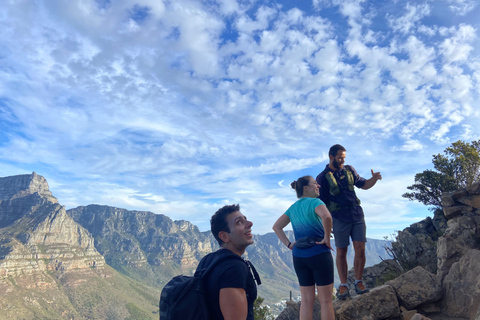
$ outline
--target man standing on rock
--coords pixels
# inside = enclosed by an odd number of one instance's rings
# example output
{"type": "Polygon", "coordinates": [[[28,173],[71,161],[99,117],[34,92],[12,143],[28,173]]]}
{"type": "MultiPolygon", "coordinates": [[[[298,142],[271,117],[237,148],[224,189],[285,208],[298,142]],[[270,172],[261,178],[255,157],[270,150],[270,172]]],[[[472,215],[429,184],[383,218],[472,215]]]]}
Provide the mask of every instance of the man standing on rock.
{"type": "Polygon", "coordinates": [[[367,180],[359,176],[355,169],[349,165],[344,165],[346,156],[346,150],[343,146],[336,144],[329,149],[329,163],[323,171],[317,176],[316,180],[320,187],[320,194],[319,198],[326,204],[333,218],[333,231],[335,239],[335,246],[337,247],[336,258],[336,264],[341,283],[338,289],[337,296],[338,299],[345,299],[350,295],[347,282],[348,269],[347,260],[347,252],[351,237],[355,253],[354,261],[355,281],[355,290],[357,294],[362,294],[369,291],[362,282],[363,273],[366,260],[365,254],[366,228],[363,210],[360,205],[360,201],[356,196],[354,186],[365,190],[369,189],[375,185],[377,181],[382,179],[380,172],[375,172],[371,170],[373,177],[367,180]]]}
{"type": "Polygon", "coordinates": [[[221,260],[213,268],[212,272],[206,276],[205,283],[207,304],[209,311],[209,319],[216,320],[228,319],[233,320],[253,320],[253,305],[257,295],[257,288],[255,282],[261,283],[257,272],[251,263],[241,258],[248,246],[254,243],[252,229],[253,223],[246,218],[240,211],[240,205],[227,205],[219,209],[211,218],[211,230],[221,248],[215,252],[209,254],[202,259],[197,269],[205,268],[216,260],[221,260]]]}

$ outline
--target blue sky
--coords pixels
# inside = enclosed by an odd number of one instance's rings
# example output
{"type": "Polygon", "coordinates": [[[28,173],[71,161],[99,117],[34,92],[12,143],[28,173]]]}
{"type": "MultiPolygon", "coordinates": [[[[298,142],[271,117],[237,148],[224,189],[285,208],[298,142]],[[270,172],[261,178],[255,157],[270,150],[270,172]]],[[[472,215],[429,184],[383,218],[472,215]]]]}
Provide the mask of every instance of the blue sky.
{"type": "Polygon", "coordinates": [[[274,222],[297,198],[289,183],[303,175],[315,176],[326,166],[329,146],[339,143],[347,148],[347,163],[353,165],[362,176],[370,178],[370,169],[382,172],[383,178],[373,189],[357,191],[366,215],[368,237],[381,239],[430,215],[426,206],[401,198],[416,173],[432,167],[431,158],[457,140],[473,141],[480,138],[479,119],[480,63],[479,28],[480,4],[473,0],[399,1],[318,0],[310,1],[287,1],[223,0],[219,1],[106,0],[48,1],[6,1],[0,11],[0,177],[35,172],[48,180],[52,192],[66,208],[93,203],[165,214],[173,219],[189,220],[202,230],[209,230],[209,217],[223,204],[240,203],[244,214],[254,222],[254,233],[269,233],[274,222]]]}

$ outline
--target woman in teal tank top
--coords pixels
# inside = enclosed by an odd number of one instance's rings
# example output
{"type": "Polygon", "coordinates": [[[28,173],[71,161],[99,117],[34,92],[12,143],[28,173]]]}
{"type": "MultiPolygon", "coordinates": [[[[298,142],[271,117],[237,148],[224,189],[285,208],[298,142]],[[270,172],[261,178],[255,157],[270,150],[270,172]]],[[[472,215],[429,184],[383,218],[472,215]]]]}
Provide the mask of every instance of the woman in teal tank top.
{"type": "Polygon", "coordinates": [[[294,266],[299,282],[301,295],[300,320],[311,320],[313,316],[313,306],[315,299],[315,284],[321,308],[321,320],[335,320],[335,315],[332,302],[333,288],[333,259],[331,254],[330,235],[332,227],[332,218],[324,203],[319,198],[319,187],[315,179],[310,176],[304,176],[295,181],[291,185],[296,192],[299,199],[275,222],[273,229],[281,241],[292,251],[294,266]],[[291,222],[296,241],[291,244],[283,229],[291,222]]]}

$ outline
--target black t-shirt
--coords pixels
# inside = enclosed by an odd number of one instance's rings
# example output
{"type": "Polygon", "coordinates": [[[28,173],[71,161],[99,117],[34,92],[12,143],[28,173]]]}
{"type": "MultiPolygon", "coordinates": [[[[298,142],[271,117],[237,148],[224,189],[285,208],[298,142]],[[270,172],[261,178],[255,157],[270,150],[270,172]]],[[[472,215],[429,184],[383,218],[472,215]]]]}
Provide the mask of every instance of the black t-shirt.
{"type": "Polygon", "coordinates": [[[222,249],[209,254],[203,258],[198,267],[207,267],[211,262],[215,258],[219,255],[232,255],[232,258],[228,258],[220,262],[214,268],[205,278],[205,286],[207,294],[207,301],[211,319],[214,320],[224,320],[219,304],[219,295],[220,289],[227,288],[243,288],[246,292],[248,307],[248,313],[247,320],[253,320],[253,306],[254,302],[257,297],[257,288],[251,272],[246,262],[240,257],[227,249],[222,249]]]}

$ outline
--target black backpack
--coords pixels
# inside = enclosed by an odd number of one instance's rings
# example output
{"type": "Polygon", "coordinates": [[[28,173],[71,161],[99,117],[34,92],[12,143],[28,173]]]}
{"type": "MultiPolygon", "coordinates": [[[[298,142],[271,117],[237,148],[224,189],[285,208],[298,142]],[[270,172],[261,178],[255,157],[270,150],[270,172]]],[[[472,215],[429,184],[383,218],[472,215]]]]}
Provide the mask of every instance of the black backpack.
{"type": "Polygon", "coordinates": [[[203,278],[220,262],[226,259],[235,258],[242,259],[238,256],[221,254],[214,258],[207,268],[198,267],[194,276],[179,275],[175,277],[167,283],[162,290],[159,305],[160,320],[189,320],[193,319],[198,320],[210,320],[209,315],[206,298],[206,294],[203,282],[203,278]]]}

